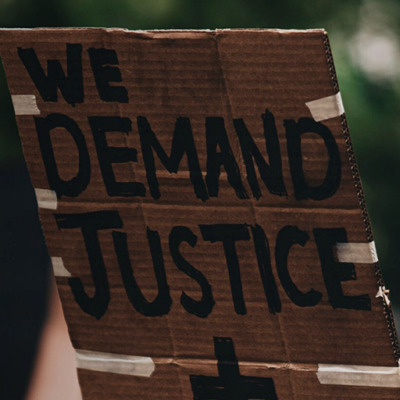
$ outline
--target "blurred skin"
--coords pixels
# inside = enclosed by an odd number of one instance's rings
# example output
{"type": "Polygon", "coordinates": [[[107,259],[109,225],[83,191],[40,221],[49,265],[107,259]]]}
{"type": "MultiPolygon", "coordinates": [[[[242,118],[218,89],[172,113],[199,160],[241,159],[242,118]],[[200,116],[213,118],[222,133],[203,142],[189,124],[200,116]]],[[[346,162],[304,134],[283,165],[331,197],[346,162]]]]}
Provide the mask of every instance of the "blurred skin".
{"type": "Polygon", "coordinates": [[[81,400],[82,398],[77,376],[75,353],[70,340],[59,297],[54,280],[52,282],[49,309],[46,325],[45,324],[38,350],[36,364],[26,398],[25,400],[81,400]]]}

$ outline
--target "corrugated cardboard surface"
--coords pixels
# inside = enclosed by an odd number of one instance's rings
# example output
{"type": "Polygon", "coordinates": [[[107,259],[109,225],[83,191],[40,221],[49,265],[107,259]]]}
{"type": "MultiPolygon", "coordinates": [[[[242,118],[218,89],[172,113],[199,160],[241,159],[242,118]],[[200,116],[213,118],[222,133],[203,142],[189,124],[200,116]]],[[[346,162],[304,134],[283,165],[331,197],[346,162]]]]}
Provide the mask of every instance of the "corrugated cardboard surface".
{"type": "MultiPolygon", "coordinates": [[[[97,232],[109,285],[110,299],[106,312],[98,319],[84,312],[74,298],[67,277],[57,277],[57,283],[74,348],[119,354],[152,357],[155,363],[155,372],[149,378],[78,370],[84,400],[145,398],[188,399],[195,397],[189,376],[219,376],[213,338],[231,338],[242,377],[273,378],[277,399],[397,399],[400,389],[319,384],[316,373],[319,363],[397,367],[398,350],[390,309],[376,293],[382,284],[378,264],[355,264],[356,279],[340,283],[346,296],[369,295],[371,310],[332,308],[324,281],[313,229],[345,228],[348,242],[368,243],[372,237],[347,128],[345,117],[340,116],[322,121],[332,134],[340,152],[341,179],[338,191],[323,200],[296,199],[290,170],[284,121],[312,118],[306,102],[336,94],[338,89],[327,37],[324,31],[276,31],[258,30],[155,32],[91,29],[0,30],[0,48],[11,95],[35,95],[42,119],[53,113],[64,114],[75,121],[84,136],[90,158],[90,182],[79,196],[59,196],[57,210],[39,209],[49,253],[54,257],[62,257],[64,265],[74,278],[80,278],[87,296],[94,297],[95,287],[81,229],[59,228],[56,221],[68,219],[68,215],[104,211],[118,212],[121,223],[97,232]],[[176,122],[178,117],[189,118],[203,179],[207,172],[206,119],[212,116],[223,118],[228,139],[248,198],[238,198],[222,167],[218,195],[203,201],[197,198],[190,180],[188,163],[184,154],[177,174],[168,173],[154,151],[154,158],[160,193],[158,200],[150,196],[137,122],[138,117],[145,117],[168,156],[176,122]],[[246,177],[246,168],[233,120],[241,118],[268,163],[262,117],[267,110],[273,114],[278,134],[286,196],[272,195],[263,183],[256,168],[262,197],[255,199],[246,177]],[[44,101],[16,50],[33,48],[43,69],[47,75],[47,60],[58,60],[67,75],[66,43],[81,44],[84,96],[83,103],[69,104],[58,89],[57,101],[44,101]],[[130,302],[123,284],[112,232],[126,233],[130,262],[142,294],[151,303],[158,293],[147,235],[147,229],[158,232],[172,305],[168,313],[161,316],[146,316],[136,310],[130,302]],[[130,133],[112,132],[106,134],[108,146],[137,149],[137,161],[112,165],[118,182],[141,182],[146,190],[145,196],[108,196],[102,176],[96,148],[88,117],[128,117],[132,124],[130,133]],[[295,225],[310,236],[304,247],[296,244],[291,248],[288,261],[290,275],[300,291],[307,292],[312,288],[322,294],[321,302],[311,307],[299,307],[290,300],[279,279],[275,263],[275,246],[278,232],[287,225],[295,225]],[[203,296],[199,284],[177,268],[171,255],[169,239],[171,231],[176,226],[188,227],[197,239],[190,245],[183,241],[179,251],[189,263],[202,273],[211,287],[215,305],[206,318],[189,313],[181,304],[182,291],[197,302],[203,296]],[[248,232],[248,239],[235,242],[246,311],[241,314],[235,312],[223,243],[204,240],[200,225],[239,224],[248,232]],[[104,101],[100,98],[90,63],[88,49],[114,49],[119,60],[106,65],[120,69],[122,80],[109,85],[126,87],[129,102],[104,101]],[[262,227],[268,240],[273,274],[281,301],[281,311],[273,314],[269,310],[260,275],[254,243],[254,228],[257,224],[262,227]]],[[[33,115],[18,115],[17,122],[34,188],[51,189],[39,144],[33,115]]],[[[308,186],[318,187],[325,178],[329,157],[323,141],[316,133],[305,133],[302,137],[303,166],[308,186]]],[[[51,138],[59,175],[65,181],[72,179],[78,172],[78,150],[70,134],[60,127],[52,131],[51,138]]],[[[203,394],[198,399],[224,398],[203,394]]],[[[238,400],[250,395],[241,393],[238,400]]]]}

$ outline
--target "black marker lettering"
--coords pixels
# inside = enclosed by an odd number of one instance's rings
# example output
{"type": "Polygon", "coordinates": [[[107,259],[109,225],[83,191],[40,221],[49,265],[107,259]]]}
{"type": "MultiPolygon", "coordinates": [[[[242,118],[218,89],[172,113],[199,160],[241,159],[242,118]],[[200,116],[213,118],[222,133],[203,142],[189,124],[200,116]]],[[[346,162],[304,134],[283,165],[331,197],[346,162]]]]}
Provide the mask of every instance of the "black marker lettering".
{"type": "Polygon", "coordinates": [[[309,238],[308,234],[295,226],[285,226],[278,233],[276,242],[275,251],[276,265],[279,278],[284,289],[289,298],[298,306],[303,307],[309,307],[317,305],[320,301],[323,294],[311,288],[306,294],[300,291],[291,278],[288,268],[288,256],[291,248],[294,244],[305,245],[309,238]]]}
{"type": "Polygon", "coordinates": [[[290,168],[296,199],[299,200],[310,198],[316,200],[323,200],[329,198],[338,190],[341,179],[341,166],[339,149],[335,140],[330,130],[324,125],[311,118],[300,118],[297,123],[293,120],[285,120],[284,124],[286,129],[287,146],[290,168]],[[315,133],[322,137],[328,151],[329,159],[328,166],[325,178],[322,184],[316,187],[312,187],[308,185],[304,173],[301,146],[301,135],[308,132],[315,133]]]}
{"type": "Polygon", "coordinates": [[[254,196],[258,200],[261,196],[261,192],[255,171],[253,160],[257,164],[260,176],[268,189],[271,193],[280,196],[287,195],[282,174],[282,166],[280,149],[278,136],[276,128],[273,114],[266,110],[265,114],[262,115],[266,148],[269,158],[270,165],[265,161],[242,119],[234,119],[233,123],[239,139],[244,161],[246,168],[248,181],[254,196]]]}
{"type": "Polygon", "coordinates": [[[329,300],[333,308],[338,308],[364,310],[371,310],[371,301],[369,295],[365,294],[356,296],[345,296],[340,282],[351,280],[356,280],[356,273],[354,264],[350,263],[340,263],[335,260],[333,248],[336,243],[342,243],[347,242],[347,236],[345,228],[330,228],[332,229],[315,228],[313,231],[319,254],[323,276],[327,290],[329,300]]]}
{"type": "Polygon", "coordinates": [[[187,161],[190,173],[190,177],[196,196],[204,201],[208,198],[206,187],[204,183],[194,142],[190,122],[188,118],[178,118],[176,122],[172,140],[171,153],[169,158],[157,139],[146,118],[140,116],[136,119],[140,137],[147,178],[151,194],[154,199],[160,198],[161,194],[157,177],[153,150],[154,150],[165,168],[171,173],[177,173],[181,161],[185,152],[187,156],[187,161]]]}
{"type": "Polygon", "coordinates": [[[158,288],[158,293],[154,300],[150,302],[144,297],[138,285],[134,276],[129,256],[127,244],[127,234],[120,232],[113,232],[114,245],[118,259],[120,270],[124,286],[129,299],[132,305],[137,311],[146,316],[161,316],[167,314],[170,310],[172,302],[166,276],[162,250],[159,235],[157,231],[152,231],[147,227],[147,235],[153,263],[154,272],[158,288]]]}
{"type": "Polygon", "coordinates": [[[137,150],[132,148],[124,147],[112,147],[107,145],[106,132],[119,132],[127,135],[131,130],[131,121],[129,118],[115,117],[88,117],[95,143],[101,171],[107,192],[109,196],[145,196],[146,190],[143,184],[139,182],[116,182],[115,175],[112,166],[113,163],[118,163],[137,162],[137,150]]]}
{"type": "Polygon", "coordinates": [[[245,376],[240,374],[238,358],[237,359],[232,338],[226,337],[214,337],[214,342],[215,354],[218,361],[217,365],[219,376],[190,375],[190,379],[194,400],[278,400],[276,392],[273,378],[268,377],[250,376],[245,376]]]}
{"type": "Polygon", "coordinates": [[[65,74],[59,60],[47,60],[47,77],[41,66],[35,51],[33,48],[23,49],[18,47],[18,54],[44,101],[57,102],[57,88],[59,88],[61,93],[66,101],[70,104],[82,103],[84,99],[82,65],[82,46],[79,44],[66,44],[67,62],[67,77],[65,74]]]}
{"type": "MultiPolygon", "coordinates": [[[[58,198],[64,195],[75,197],[85,190],[89,183],[91,169],[89,155],[85,139],[77,123],[72,119],[62,114],[50,114],[44,118],[34,117],[41,152],[50,187],[56,192],[58,198]],[[79,153],[79,169],[77,175],[68,181],[61,179],[58,170],[54,154],[50,133],[54,128],[64,128],[66,132],[71,135],[75,142],[79,153]]],[[[65,158],[71,158],[71,151],[69,154],[65,154],[65,158]]]]}
{"type": "Polygon", "coordinates": [[[268,305],[269,311],[273,314],[281,312],[281,301],[272,271],[269,246],[268,240],[262,227],[256,224],[255,226],[251,226],[257,259],[260,275],[268,305]]]}
{"type": "Polygon", "coordinates": [[[179,249],[180,244],[184,242],[188,243],[193,248],[197,242],[197,237],[189,228],[182,226],[175,226],[172,230],[169,237],[169,245],[172,258],[179,270],[180,270],[196,281],[201,288],[202,294],[201,300],[195,300],[182,291],[181,304],[188,312],[203,318],[207,317],[211,312],[215,303],[212,293],[211,287],[207,280],[202,273],[190,264],[182,255],[179,249]]]}
{"type": "Polygon", "coordinates": [[[242,199],[246,199],[249,198],[247,193],[242,183],[239,167],[235,159],[230,145],[228,139],[224,124],[223,118],[217,117],[207,117],[206,122],[207,161],[207,170],[206,181],[210,197],[218,197],[220,171],[222,164],[226,172],[228,181],[235,191],[237,196],[242,199]],[[221,151],[217,151],[217,147],[218,145],[221,151]]]}
{"type": "Polygon", "coordinates": [[[215,225],[199,225],[203,239],[212,243],[217,242],[222,242],[225,254],[226,262],[228,269],[229,276],[234,307],[236,313],[244,315],[247,312],[243,295],[239,262],[236,250],[235,242],[241,240],[248,241],[250,237],[246,224],[219,224],[215,225]]]}
{"type": "Polygon", "coordinates": [[[80,228],[84,239],[85,245],[89,260],[91,272],[95,288],[95,296],[89,297],[85,291],[81,279],[77,277],[71,277],[68,281],[75,299],[83,311],[99,319],[103,316],[107,309],[110,301],[110,292],[106,269],[103,258],[98,236],[98,230],[122,228],[122,223],[118,211],[98,211],[78,214],[54,214],[59,229],[71,229],[80,228]]]}
{"type": "Polygon", "coordinates": [[[102,100],[106,102],[111,102],[128,103],[128,94],[126,88],[123,86],[118,86],[110,85],[111,82],[122,82],[121,71],[114,65],[119,65],[117,54],[115,50],[101,48],[97,49],[91,47],[88,51],[91,65],[99,95],[102,100]]]}

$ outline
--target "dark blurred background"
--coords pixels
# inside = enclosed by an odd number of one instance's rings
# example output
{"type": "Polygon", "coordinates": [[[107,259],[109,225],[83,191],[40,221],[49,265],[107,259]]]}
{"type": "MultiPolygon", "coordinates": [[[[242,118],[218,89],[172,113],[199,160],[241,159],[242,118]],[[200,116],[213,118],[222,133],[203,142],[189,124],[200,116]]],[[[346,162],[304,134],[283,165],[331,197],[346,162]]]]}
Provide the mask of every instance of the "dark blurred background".
{"type": "MultiPolygon", "coordinates": [[[[325,28],[329,34],[341,90],[374,231],[378,251],[387,287],[391,289],[391,297],[395,310],[400,308],[400,156],[400,34],[400,1],[396,0],[328,0],[311,1],[289,0],[272,1],[250,0],[79,0],[0,0],[0,27],[65,27],[69,26],[118,27],[133,29],[145,29],[262,28],[285,28],[292,29],[325,28]]],[[[18,170],[23,161],[16,125],[3,71],[0,70],[0,170],[18,170]]]]}

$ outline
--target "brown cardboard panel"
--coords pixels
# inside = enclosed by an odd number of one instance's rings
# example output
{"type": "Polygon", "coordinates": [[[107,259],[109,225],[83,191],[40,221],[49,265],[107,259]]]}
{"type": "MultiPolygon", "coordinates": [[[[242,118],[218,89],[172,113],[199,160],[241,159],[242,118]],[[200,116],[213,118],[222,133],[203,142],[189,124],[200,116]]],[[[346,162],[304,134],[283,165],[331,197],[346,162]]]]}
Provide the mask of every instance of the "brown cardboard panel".
{"type": "Polygon", "coordinates": [[[151,378],[79,369],[84,399],[143,398],[200,399],[225,398],[226,393],[201,386],[205,382],[230,386],[229,397],[271,399],[396,399],[399,388],[321,384],[316,376],[320,364],[378,367],[397,367],[398,348],[389,305],[376,295],[383,284],[376,259],[365,260],[369,242],[373,241],[345,118],[342,112],[317,123],[307,102],[337,95],[338,89],[326,33],[322,30],[300,31],[237,30],[229,31],[137,32],[97,29],[0,30],[0,50],[12,95],[34,95],[39,113],[16,116],[26,159],[34,188],[56,191],[58,204],[39,210],[50,256],[61,258],[69,276],[57,276],[57,283],[72,341],[76,349],[153,358],[155,370],[151,378]],[[340,263],[334,245],[345,242],[364,246],[363,260],[354,256],[353,263],[340,263]],[[242,392],[248,385],[265,385],[265,392],[242,392]],[[215,347],[214,338],[224,338],[234,349],[215,347]],[[82,73],[83,97],[77,84],[82,73]],[[204,381],[190,376],[215,377],[204,381]],[[239,376],[253,377],[248,382],[239,376]]]}

